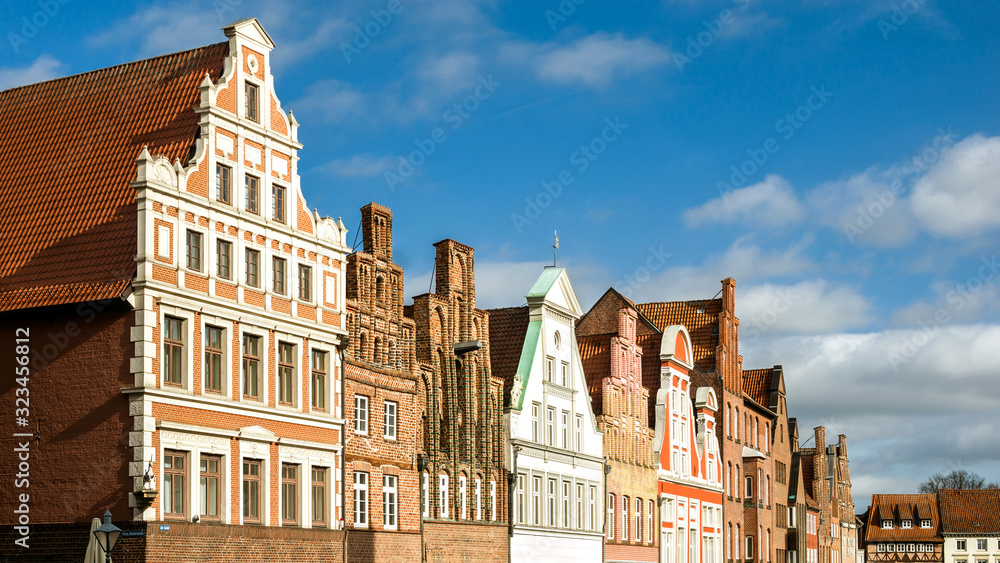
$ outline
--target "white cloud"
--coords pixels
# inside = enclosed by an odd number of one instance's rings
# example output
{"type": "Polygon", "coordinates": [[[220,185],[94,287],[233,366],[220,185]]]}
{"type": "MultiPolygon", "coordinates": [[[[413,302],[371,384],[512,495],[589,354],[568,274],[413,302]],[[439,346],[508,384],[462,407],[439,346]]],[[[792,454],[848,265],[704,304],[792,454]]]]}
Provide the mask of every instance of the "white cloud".
{"type": "Polygon", "coordinates": [[[349,84],[341,81],[331,79],[317,82],[309,86],[302,98],[286,105],[301,115],[309,115],[330,123],[339,123],[353,118],[357,118],[367,113],[366,96],[349,84]]]}
{"type": "Polygon", "coordinates": [[[989,260],[984,258],[985,266],[980,268],[980,275],[958,282],[937,281],[931,285],[931,289],[936,295],[931,301],[921,300],[897,309],[890,320],[890,326],[907,327],[914,327],[929,323],[961,323],[976,322],[983,319],[994,318],[1000,313],[1000,290],[996,283],[997,273],[992,271],[989,260]]]}
{"type": "Polygon", "coordinates": [[[1000,227],[1000,137],[986,137],[976,134],[968,137],[943,152],[939,161],[915,184],[911,200],[913,212],[927,230],[934,234],[953,238],[974,236],[1000,227]]]}
{"type": "Polygon", "coordinates": [[[437,57],[430,57],[425,60],[418,73],[422,81],[426,83],[427,87],[443,95],[449,95],[461,90],[474,86],[478,77],[477,72],[480,62],[479,57],[474,53],[463,50],[456,50],[437,57]]]}
{"type": "Polygon", "coordinates": [[[149,6],[127,18],[115,22],[109,29],[87,38],[87,44],[96,47],[109,47],[139,44],[139,56],[153,56],[180,51],[220,41],[225,38],[218,29],[222,26],[209,8],[205,7],[200,9],[193,4],[175,5],[170,6],[160,5],[149,6]]]}
{"type": "Polygon", "coordinates": [[[28,67],[0,67],[0,91],[12,88],[49,80],[59,77],[62,63],[48,54],[37,57],[28,67]]]}
{"type": "Polygon", "coordinates": [[[845,286],[829,287],[825,279],[817,279],[790,285],[766,284],[749,286],[738,293],[736,314],[741,323],[741,341],[753,342],[762,337],[783,334],[819,334],[863,327],[872,320],[870,313],[872,306],[869,300],[852,288],[845,286]]]}
{"type": "Polygon", "coordinates": [[[871,168],[864,172],[843,180],[823,183],[811,191],[807,198],[810,208],[818,222],[839,232],[851,243],[868,244],[880,247],[898,247],[910,243],[915,238],[917,231],[902,190],[901,169],[895,168],[885,171],[871,168]]]}
{"type": "Polygon", "coordinates": [[[802,220],[806,213],[799,203],[793,188],[786,180],[776,174],[768,174],[762,182],[744,188],[738,189],[713,199],[698,207],[684,211],[683,218],[687,227],[696,227],[712,223],[739,224],[755,226],[781,226],[802,220]]]}
{"type": "Polygon", "coordinates": [[[528,65],[540,80],[563,85],[582,85],[592,87],[605,87],[619,78],[640,73],[664,66],[670,62],[670,50],[646,38],[627,39],[620,34],[613,35],[603,32],[598,32],[565,45],[553,43],[540,44],[524,43],[511,43],[503,47],[503,58],[511,62],[528,65]]]}
{"type": "Polygon", "coordinates": [[[398,157],[390,155],[377,156],[366,152],[342,159],[335,159],[319,167],[319,170],[344,178],[366,178],[379,176],[385,171],[396,165],[398,157]]]}

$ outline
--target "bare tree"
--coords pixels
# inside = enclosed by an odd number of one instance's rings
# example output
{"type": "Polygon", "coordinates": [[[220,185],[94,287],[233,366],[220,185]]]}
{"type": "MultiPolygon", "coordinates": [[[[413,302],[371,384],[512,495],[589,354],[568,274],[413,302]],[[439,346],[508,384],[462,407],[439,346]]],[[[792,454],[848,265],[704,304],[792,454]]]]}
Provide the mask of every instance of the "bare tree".
{"type": "Polygon", "coordinates": [[[987,483],[985,479],[976,473],[961,469],[957,469],[946,475],[939,473],[935,473],[930,476],[927,481],[920,484],[919,489],[920,493],[936,493],[941,489],[993,489],[1000,488],[1000,484],[995,482],[987,483]]]}

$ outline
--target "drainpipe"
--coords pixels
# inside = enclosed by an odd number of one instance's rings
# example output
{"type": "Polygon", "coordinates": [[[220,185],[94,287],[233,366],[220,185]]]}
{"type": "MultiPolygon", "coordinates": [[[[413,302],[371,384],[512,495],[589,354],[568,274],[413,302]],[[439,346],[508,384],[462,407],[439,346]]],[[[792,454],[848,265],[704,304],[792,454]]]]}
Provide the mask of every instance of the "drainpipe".
{"type": "MultiPolygon", "coordinates": [[[[342,430],[340,440],[342,448],[341,453],[341,524],[344,532],[342,542],[342,558],[344,563],[348,563],[347,538],[348,532],[346,518],[346,440],[345,436],[347,430],[346,423],[342,430]]],[[[340,360],[341,382],[341,416],[342,420],[346,420],[346,401],[345,397],[346,393],[346,373],[345,356],[344,352],[349,342],[345,336],[338,348],[338,352],[340,360]]]]}
{"type": "MultiPolygon", "coordinates": [[[[608,521],[607,520],[607,506],[605,506],[604,513],[604,525],[602,529],[602,536],[601,540],[602,550],[602,561],[606,561],[606,545],[608,521]]],[[[612,467],[608,462],[608,458],[605,458],[604,463],[604,476],[603,495],[606,503],[608,498],[607,483],[608,476],[611,471],[612,467]]]]}
{"type": "MultiPolygon", "coordinates": [[[[425,562],[426,558],[424,545],[424,513],[425,509],[424,502],[425,498],[424,491],[424,472],[427,468],[427,457],[422,454],[417,454],[418,483],[418,488],[420,500],[420,510],[419,514],[420,528],[420,540],[421,562],[425,562]]],[[[430,492],[429,485],[429,474],[428,472],[427,479],[428,497],[430,492]]]]}
{"type": "Polygon", "coordinates": [[[512,470],[508,475],[508,511],[507,515],[508,521],[508,561],[512,561],[512,540],[514,532],[515,520],[514,515],[516,511],[514,498],[516,490],[517,470],[517,462],[518,454],[521,449],[520,446],[512,445],[512,470]]]}

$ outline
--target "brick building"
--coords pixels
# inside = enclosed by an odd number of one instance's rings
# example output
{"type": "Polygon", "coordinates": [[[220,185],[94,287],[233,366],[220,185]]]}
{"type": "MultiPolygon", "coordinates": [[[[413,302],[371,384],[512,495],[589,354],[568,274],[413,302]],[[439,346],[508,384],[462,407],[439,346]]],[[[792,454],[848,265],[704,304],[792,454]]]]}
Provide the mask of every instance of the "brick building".
{"type": "Polygon", "coordinates": [[[491,374],[489,316],[476,306],[474,249],[451,239],[435,243],[434,292],[416,296],[406,311],[415,324],[415,356],[419,369],[418,469],[421,473],[421,498],[424,551],[427,561],[450,561],[456,558],[507,561],[507,488],[502,411],[503,382],[491,374]]]}
{"type": "Polygon", "coordinates": [[[937,494],[874,494],[867,515],[865,530],[865,557],[868,562],[910,563],[915,562],[937,563],[944,561],[943,552],[944,546],[937,494]]]}
{"type": "Polygon", "coordinates": [[[593,409],[599,430],[604,433],[603,450],[610,468],[606,485],[606,497],[611,508],[607,514],[613,515],[605,532],[605,561],[642,561],[653,562],[659,560],[659,515],[657,481],[657,463],[653,453],[654,433],[649,420],[649,390],[643,386],[643,348],[640,340],[659,339],[660,331],[628,304],[624,297],[611,288],[605,301],[613,300],[622,306],[616,313],[586,315],[578,324],[577,340],[593,409]],[[581,336],[581,327],[589,333],[581,336]]]}
{"type": "Polygon", "coordinates": [[[361,209],[362,249],[347,256],[347,324],[351,344],[345,349],[345,471],[347,548],[346,559],[353,561],[413,561],[421,558],[420,482],[417,467],[417,442],[423,398],[415,352],[416,325],[413,319],[403,316],[403,269],[392,262],[392,212],[381,205],[370,203],[361,209]]]}
{"type": "MultiPolygon", "coordinates": [[[[25,427],[31,434],[31,523],[54,540],[30,555],[52,562],[68,554],[46,554],[73,522],[87,522],[110,508],[118,522],[137,533],[120,541],[127,560],[197,559],[209,549],[220,558],[266,550],[269,560],[317,561],[340,556],[342,400],[338,350],[344,342],[344,229],[340,223],[307,211],[297,176],[297,122],[278,102],[270,64],[273,43],[255,19],[226,26],[224,43],[0,92],[1,137],[7,157],[20,163],[0,180],[5,200],[0,221],[17,232],[0,240],[0,308],[4,335],[27,328],[31,376],[25,383],[32,400],[25,427]],[[249,552],[245,538],[257,539],[249,552]]],[[[2,485],[6,504],[15,498],[11,482],[2,485]]],[[[4,391],[13,405],[15,388],[4,391]]]]}
{"type": "Polygon", "coordinates": [[[804,486],[816,503],[820,512],[819,527],[819,563],[850,563],[856,558],[856,546],[853,539],[856,527],[852,492],[848,464],[846,436],[841,434],[836,445],[827,445],[825,439],[825,427],[815,427],[813,437],[815,441],[813,448],[800,448],[800,460],[804,486]],[[844,547],[849,550],[845,553],[841,552],[844,547]]]}
{"type": "Polygon", "coordinates": [[[490,323],[493,339],[491,354],[495,370],[504,378],[505,421],[510,446],[508,470],[514,479],[510,549],[512,561],[601,561],[604,544],[601,533],[610,525],[604,517],[610,505],[604,505],[605,459],[602,455],[602,436],[593,413],[575,333],[575,326],[582,313],[566,271],[561,268],[546,268],[526,296],[528,306],[490,310],[490,323]]]}

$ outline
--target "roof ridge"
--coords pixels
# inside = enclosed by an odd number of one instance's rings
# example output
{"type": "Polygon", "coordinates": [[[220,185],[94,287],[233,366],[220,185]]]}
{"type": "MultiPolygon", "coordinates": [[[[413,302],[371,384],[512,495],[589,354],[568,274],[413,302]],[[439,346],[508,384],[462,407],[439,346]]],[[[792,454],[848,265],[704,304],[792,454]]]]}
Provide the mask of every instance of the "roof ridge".
{"type": "Polygon", "coordinates": [[[4,90],[0,90],[0,95],[2,95],[22,89],[61,81],[112,70],[143,62],[155,61],[159,59],[185,54],[213,47],[224,45],[228,45],[228,41],[225,41],[170,53],[142,59],[138,59],[131,61],[110,66],[90,70],[75,74],[50,79],[14,87],[4,90]]]}

